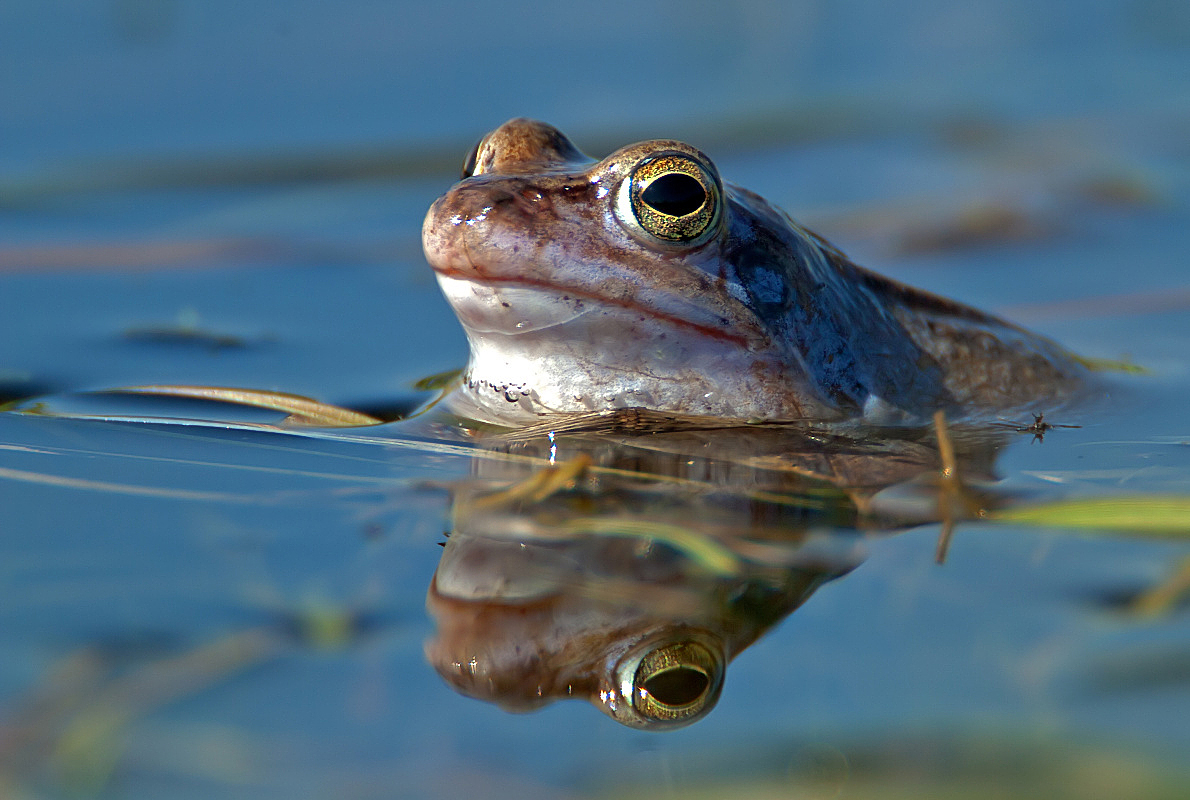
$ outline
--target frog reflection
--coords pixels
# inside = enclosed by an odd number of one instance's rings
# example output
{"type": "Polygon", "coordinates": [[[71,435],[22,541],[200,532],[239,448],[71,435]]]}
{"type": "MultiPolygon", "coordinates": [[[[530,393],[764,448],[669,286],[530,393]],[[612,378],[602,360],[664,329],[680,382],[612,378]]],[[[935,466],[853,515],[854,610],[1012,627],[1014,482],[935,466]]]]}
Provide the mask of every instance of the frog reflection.
{"type": "MultiPolygon", "coordinates": [[[[936,448],[927,435],[906,433],[899,439],[861,441],[778,428],[674,432],[634,438],[558,437],[507,443],[501,448],[509,458],[478,459],[475,478],[455,490],[451,531],[426,599],[438,633],[425,647],[428,659],[453,689],[516,711],[532,710],[559,698],[586,698],[623,725],[657,730],[679,727],[702,718],[717,702],[728,662],[830,580],[848,572],[862,560],[862,532],[907,521],[880,513],[880,489],[936,473],[936,448]],[[555,492],[539,477],[559,474],[577,459],[591,465],[555,492]],[[524,457],[552,455],[563,465],[542,471],[524,457]]],[[[980,435],[961,446],[962,466],[969,476],[987,475],[999,442],[980,435]]]]}

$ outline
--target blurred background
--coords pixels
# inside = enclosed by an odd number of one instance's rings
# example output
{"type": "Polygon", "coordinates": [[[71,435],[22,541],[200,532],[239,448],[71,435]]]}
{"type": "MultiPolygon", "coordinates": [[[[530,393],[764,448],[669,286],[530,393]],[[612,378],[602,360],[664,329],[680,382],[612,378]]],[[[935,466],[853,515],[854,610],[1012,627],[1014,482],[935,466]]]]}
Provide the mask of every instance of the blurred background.
{"type": "Polygon", "coordinates": [[[9,0],[0,11],[3,41],[3,167],[10,176],[115,159],[260,158],[460,145],[511,116],[544,117],[579,137],[755,124],[771,138],[814,129],[830,116],[833,129],[901,131],[968,119],[1010,125],[1078,119],[1114,124],[1118,129],[1174,123],[1185,110],[1185,52],[1190,31],[1190,9],[1175,0],[949,3],[931,0],[878,9],[864,2],[612,2],[547,7],[531,2],[431,4],[302,0],[286,3],[162,0],[111,0],[37,3],[9,0]]]}
{"type": "MultiPolygon", "coordinates": [[[[352,405],[417,403],[416,380],[464,364],[467,344],[420,254],[420,222],[478,137],[514,115],[548,120],[594,157],[647,137],[682,138],[709,153],[726,179],[766,196],[876,270],[1010,316],[1084,354],[1143,364],[1149,377],[1113,389],[1114,406],[1075,431],[1006,453],[1001,471],[1024,488],[1190,492],[1184,409],[1190,368],[1190,5],[1182,0],[769,1],[605,0],[599,3],[159,0],[5,0],[0,3],[0,398],[157,382],[276,388],[352,405]]],[[[465,459],[415,458],[364,448],[0,414],[0,796],[288,797],[553,796],[874,796],[966,796],[973,786],[1056,797],[1185,797],[1190,708],[1186,607],[1155,623],[1125,619],[1114,599],[1161,582],[1185,554],[1182,543],[965,531],[944,570],[932,565],[936,527],[875,541],[865,566],[830,586],[735,664],[719,708],[701,724],[664,738],[621,729],[578,702],[519,717],[449,693],[423,661],[425,585],[438,559],[444,500],[416,488],[467,474],[465,459]],[[87,696],[78,659],[99,651],[117,676],[185,653],[167,686],[117,720],[55,717],[56,701],[87,696]],[[324,618],[357,632],[278,656],[268,638],[243,662],[219,662],[207,645],[324,618]]]]}
{"type": "MultiPolygon", "coordinates": [[[[60,268],[146,269],[305,263],[395,263],[406,284],[428,278],[420,260],[419,225],[426,206],[453,181],[468,146],[510,116],[533,116],[552,122],[592,156],[647,137],[684,138],[710,154],[728,179],[765,195],[846,248],[858,261],[994,309],[1081,296],[1167,296],[1182,259],[1169,259],[1171,225],[1144,232],[1132,246],[1146,270],[1124,270],[1089,245],[1104,225],[1135,225],[1137,209],[1164,210],[1185,200],[1190,105],[1190,9],[1175,0],[947,3],[922,0],[886,8],[860,2],[608,2],[597,4],[339,2],[243,3],[175,0],[11,1],[0,6],[0,267],[13,273],[60,268]],[[1081,242],[1077,275],[1052,266],[1027,271],[1030,291],[1022,294],[996,267],[1004,251],[981,258],[980,247],[1054,241],[1081,242]],[[965,249],[972,257],[958,270],[941,253],[965,249]]],[[[436,327],[444,307],[434,300],[409,326],[358,331],[362,348],[353,375],[389,353],[361,343],[409,336],[458,362],[466,353],[454,322],[436,327]]],[[[276,326],[233,317],[183,301],[163,319],[221,321],[227,329],[275,331],[276,326]]],[[[416,357],[392,384],[436,369],[416,357]]],[[[29,372],[33,364],[19,352],[10,357],[9,372],[29,372]]],[[[1117,356],[1124,348],[1089,340],[1090,349],[1117,356]]],[[[1025,255],[1053,265],[1055,254],[1033,248],[1025,255]]],[[[308,326],[323,318],[315,308],[303,310],[308,326]]],[[[86,361],[69,381],[86,383],[86,361]]]]}

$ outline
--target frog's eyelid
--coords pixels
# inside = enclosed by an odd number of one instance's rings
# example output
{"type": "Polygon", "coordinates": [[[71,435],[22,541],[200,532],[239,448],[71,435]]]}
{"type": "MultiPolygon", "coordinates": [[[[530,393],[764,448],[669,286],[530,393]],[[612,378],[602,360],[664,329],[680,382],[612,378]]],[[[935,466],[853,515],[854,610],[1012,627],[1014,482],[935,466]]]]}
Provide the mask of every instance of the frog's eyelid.
{"type": "Polygon", "coordinates": [[[635,214],[632,208],[631,191],[632,173],[629,173],[620,183],[616,191],[614,203],[616,216],[628,227],[633,228],[639,227],[639,223],[635,218],[635,214]]]}

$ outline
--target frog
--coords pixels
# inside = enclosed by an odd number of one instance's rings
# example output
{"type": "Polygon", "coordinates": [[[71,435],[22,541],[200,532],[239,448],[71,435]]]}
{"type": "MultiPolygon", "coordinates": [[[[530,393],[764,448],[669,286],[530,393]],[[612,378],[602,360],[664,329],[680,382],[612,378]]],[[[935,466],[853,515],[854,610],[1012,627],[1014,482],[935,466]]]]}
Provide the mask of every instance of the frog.
{"type": "Polygon", "coordinates": [[[954,419],[977,419],[1067,405],[1090,384],[1086,363],[1053,341],[999,317],[869,271],[760,195],[724,181],[712,159],[691,145],[675,140],[649,140],[620,148],[601,160],[587,156],[553,125],[516,117],[481,138],[466,158],[460,181],[431,204],[422,228],[423,251],[443,294],[464,328],[471,354],[448,404],[455,413],[491,424],[517,426],[565,415],[598,414],[628,409],[751,422],[813,421],[828,424],[915,425],[942,411],[954,419]]]}

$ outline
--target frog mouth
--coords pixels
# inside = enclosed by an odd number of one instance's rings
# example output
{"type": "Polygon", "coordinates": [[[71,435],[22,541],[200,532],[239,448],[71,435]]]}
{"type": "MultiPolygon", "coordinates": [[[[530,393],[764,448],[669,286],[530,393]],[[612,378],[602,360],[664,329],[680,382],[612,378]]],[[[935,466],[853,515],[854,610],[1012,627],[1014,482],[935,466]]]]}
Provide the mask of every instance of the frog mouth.
{"type": "Polygon", "coordinates": [[[624,312],[634,316],[645,315],[657,321],[714,340],[745,348],[749,343],[748,334],[742,330],[725,327],[726,320],[666,291],[648,292],[648,297],[618,298],[537,279],[453,273],[440,268],[433,269],[445,297],[466,329],[476,333],[524,334],[563,325],[593,312],[618,314],[624,312]]]}
{"type": "Polygon", "coordinates": [[[526,285],[521,281],[492,282],[452,276],[436,270],[436,276],[444,295],[465,327],[477,333],[521,334],[539,331],[570,322],[590,312],[594,306],[589,301],[561,288],[542,285],[526,285]]]}

